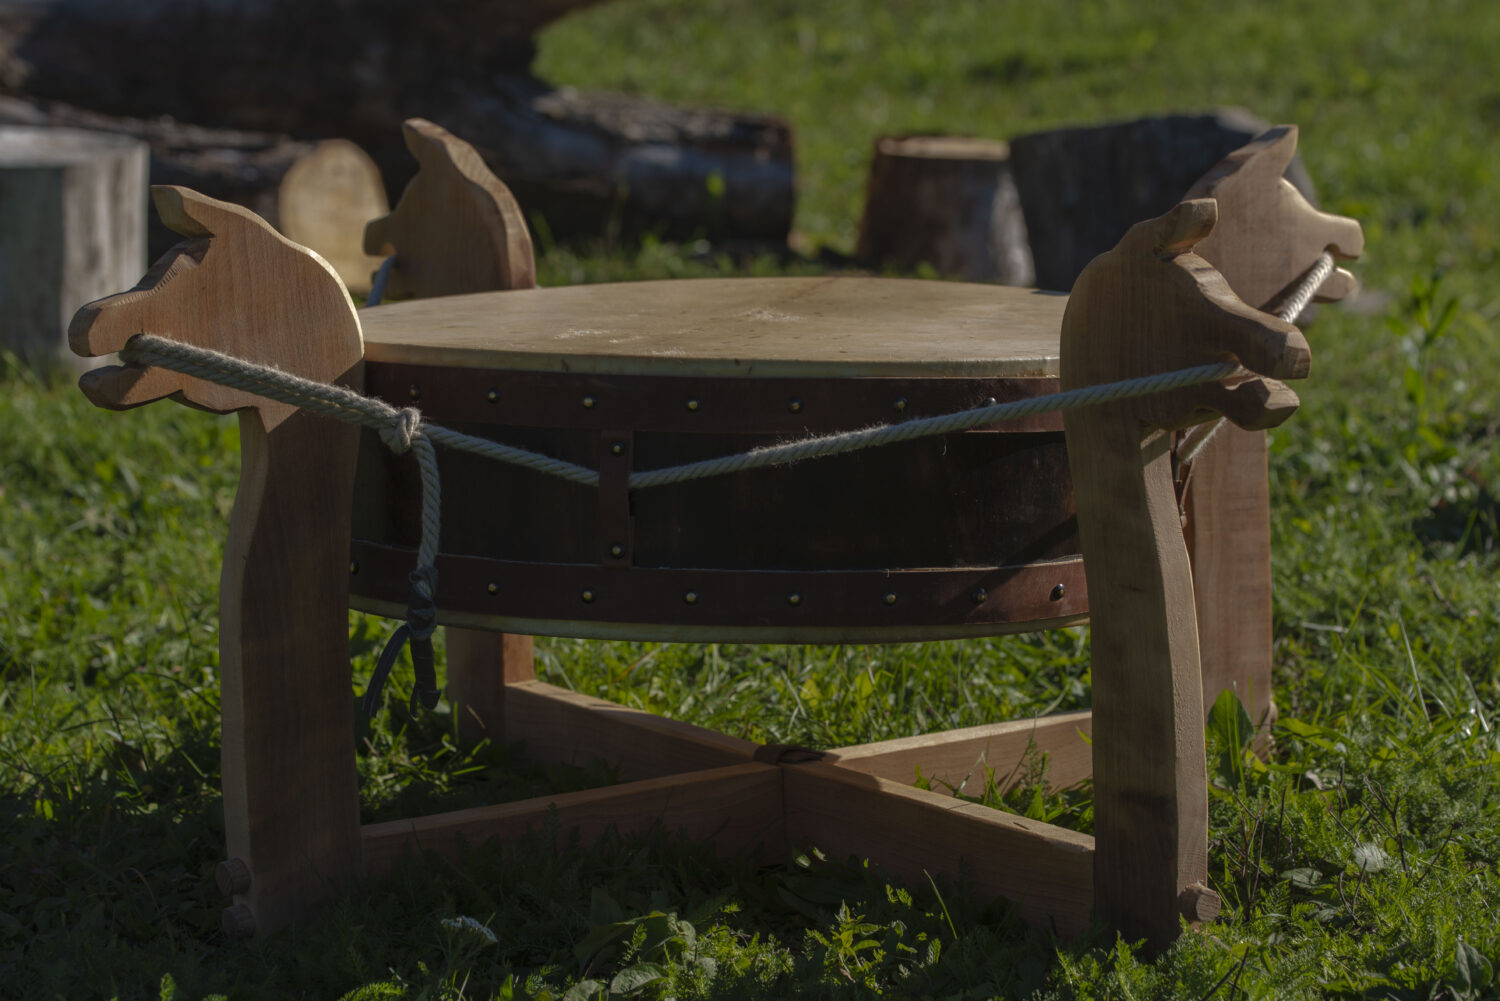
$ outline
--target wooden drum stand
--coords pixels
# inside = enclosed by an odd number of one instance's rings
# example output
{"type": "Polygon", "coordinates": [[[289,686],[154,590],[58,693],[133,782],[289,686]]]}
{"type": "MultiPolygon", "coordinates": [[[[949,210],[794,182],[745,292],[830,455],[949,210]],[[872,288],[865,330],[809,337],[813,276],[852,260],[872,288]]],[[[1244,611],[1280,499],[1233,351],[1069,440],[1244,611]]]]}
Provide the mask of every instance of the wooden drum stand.
{"type": "MultiPolygon", "coordinates": [[[[1141,224],[1088,268],[1069,297],[994,286],[857,278],[700,280],[514,291],[406,302],[358,313],[332,270],[245,210],[172,187],[154,191],[163,220],[186,238],[132,290],[83,307],[70,332],[79,354],[106,354],[144,330],[420,408],[429,421],[598,468],[597,490],[446,451],[437,604],[445,626],[521,633],[679,641],[881,642],[989,635],[1092,621],[1094,710],[813,753],[762,746],[534,681],[521,643],[506,669],[479,663],[472,634],[451,634],[450,691],[463,724],[548,761],[611,760],[625,781],[612,787],[363,827],[359,826],[345,609],[402,613],[419,532],[416,463],[388,453],[372,432],[158,367],[122,366],[87,373],[80,384],[97,405],[124,409],[168,396],[207,410],[241,413],[243,467],[220,582],[224,792],[229,861],[219,869],[232,934],[269,933],[352,879],[386,869],[409,846],[444,852],[537,825],[551,813],[588,836],[663,823],[732,850],[759,843],[773,859],[795,844],[858,853],[909,877],[965,864],[980,890],[1013,899],[1025,918],[1073,934],[1098,917],[1158,946],[1218,909],[1208,887],[1203,704],[1230,683],[1269,712],[1269,584],[1263,439],[1228,431],[1198,458],[1186,501],[1179,502],[1170,433],[1220,412],[1247,429],[1278,424],[1297,402],[1277,380],[1306,374],[1309,351],[1298,329],[1242,301],[1270,308],[1324,250],[1349,258],[1362,249],[1357,223],[1314,211],[1280,176],[1295,146],[1295,129],[1277,129],[1229,157],[1168,214],[1141,224]],[[647,490],[627,489],[629,474],[771,443],[1226,360],[1249,369],[1241,378],[821,460],[647,490]],[[911,787],[916,773],[957,784],[980,760],[1005,773],[1032,745],[1049,755],[1048,782],[1062,788],[1094,775],[1096,834],[1091,837],[911,787]]],[[[401,219],[492,215],[495,286],[530,285],[530,248],[508,195],[461,142],[416,122],[408,141],[432,155],[395,214],[371,229],[372,250],[402,250],[401,219]],[[431,188],[438,162],[457,169],[455,188],[431,188]]],[[[1319,296],[1343,296],[1353,280],[1336,270],[1319,296]]]]}

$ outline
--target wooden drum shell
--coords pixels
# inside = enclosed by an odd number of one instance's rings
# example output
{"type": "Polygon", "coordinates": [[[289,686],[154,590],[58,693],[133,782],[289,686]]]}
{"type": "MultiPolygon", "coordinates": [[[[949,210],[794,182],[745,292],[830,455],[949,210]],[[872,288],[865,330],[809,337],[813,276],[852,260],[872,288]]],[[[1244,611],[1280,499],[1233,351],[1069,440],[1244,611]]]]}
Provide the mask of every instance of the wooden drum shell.
{"type": "MultiPolygon", "coordinates": [[[[998,633],[1081,617],[1087,609],[1061,421],[1056,414],[798,463],[626,493],[629,468],[655,469],[790,440],[1053,392],[1054,379],[754,379],[587,375],[368,363],[366,391],[400,405],[414,400],[430,421],[602,470],[598,489],[456,451],[440,449],[443,495],[439,598],[444,621],[547,634],[673,639],[708,638],[769,642],[891,640],[998,633]]],[[[413,458],[394,456],[369,432],[362,447],[356,491],[352,588],[357,605],[390,612],[403,603],[420,529],[420,484],[413,458]]]]}

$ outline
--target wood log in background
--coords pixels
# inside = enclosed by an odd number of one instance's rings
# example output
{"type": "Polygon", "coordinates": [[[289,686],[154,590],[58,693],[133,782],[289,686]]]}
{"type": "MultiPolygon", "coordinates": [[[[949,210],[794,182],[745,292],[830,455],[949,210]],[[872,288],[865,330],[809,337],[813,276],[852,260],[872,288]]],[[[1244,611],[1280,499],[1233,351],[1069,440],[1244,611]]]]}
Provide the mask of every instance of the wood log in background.
{"type": "MultiPolygon", "coordinates": [[[[420,5],[403,0],[239,0],[231,4],[195,0],[0,0],[0,92],[84,108],[106,117],[156,122],[163,116],[268,137],[304,139],[347,138],[368,151],[380,167],[393,203],[414,171],[401,143],[400,123],[409,117],[427,117],[475,145],[533,219],[541,215],[553,237],[654,231],[674,239],[704,235],[783,242],[789,232],[794,200],[790,126],[775,117],[675,108],[634,98],[583,94],[530,77],[535,31],[568,12],[600,0],[442,0],[420,5]]],[[[262,147],[271,163],[258,163],[249,149],[223,144],[253,173],[277,169],[272,146],[262,147]]],[[[260,211],[265,205],[218,189],[213,193],[260,211]]]]}
{"type": "MultiPolygon", "coordinates": [[[[311,153],[316,145],[281,135],[186,125],[167,119],[147,119],[112,117],[56,103],[41,103],[0,96],[0,125],[27,125],[81,129],[130,137],[145,142],[149,150],[150,183],[184,185],[211,197],[243,205],[275,225],[278,220],[278,194],[281,181],[296,162],[311,153]]],[[[149,256],[153,261],[181,239],[150,212],[147,235],[149,256]]],[[[137,272],[123,288],[141,276],[137,272]]]]}
{"type": "MultiPolygon", "coordinates": [[[[1068,291],[1079,273],[1095,256],[1111,249],[1135,222],[1156,217],[1171,208],[1206,171],[1269,127],[1269,123],[1242,109],[1223,109],[1206,113],[1155,116],[1096,126],[1052,130],[1016,137],[1010,143],[1014,174],[1024,212],[1039,288],[1068,291]]],[[[1299,159],[1292,162],[1286,177],[1316,205],[1311,182],[1299,159]]]]}
{"type": "Polygon", "coordinates": [[[144,144],[127,138],[74,130],[0,126],[0,345],[39,369],[64,364],[82,368],[85,363],[66,349],[66,330],[73,313],[84,303],[134,285],[145,269],[145,241],[147,153],[144,144]]]}
{"type": "Polygon", "coordinates": [[[942,275],[1021,286],[1033,283],[1034,271],[1025,223],[1010,165],[1008,145],[1002,141],[948,136],[883,137],[876,144],[855,258],[872,266],[912,271],[925,262],[942,275]]]}

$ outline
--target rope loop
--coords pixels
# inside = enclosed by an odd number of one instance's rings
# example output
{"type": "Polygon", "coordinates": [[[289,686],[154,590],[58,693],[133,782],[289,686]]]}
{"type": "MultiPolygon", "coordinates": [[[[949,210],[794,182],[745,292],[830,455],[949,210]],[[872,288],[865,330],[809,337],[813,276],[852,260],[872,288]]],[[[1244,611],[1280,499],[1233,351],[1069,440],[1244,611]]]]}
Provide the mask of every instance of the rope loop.
{"type": "Polygon", "coordinates": [[[417,408],[407,407],[399,410],[390,424],[379,429],[378,433],[383,443],[397,454],[403,454],[410,450],[415,439],[423,433],[423,416],[417,408]]]}

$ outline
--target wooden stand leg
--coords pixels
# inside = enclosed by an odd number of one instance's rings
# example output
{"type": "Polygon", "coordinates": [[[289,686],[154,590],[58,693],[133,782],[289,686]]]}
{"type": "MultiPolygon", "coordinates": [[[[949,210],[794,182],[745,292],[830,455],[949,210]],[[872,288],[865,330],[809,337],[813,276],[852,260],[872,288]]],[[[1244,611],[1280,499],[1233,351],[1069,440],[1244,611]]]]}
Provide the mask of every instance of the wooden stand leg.
{"type": "Polygon", "coordinates": [[[254,411],[241,416],[242,474],[226,547],[221,588],[222,767],[228,863],[220,868],[220,886],[234,895],[235,905],[224,912],[225,929],[235,936],[265,934],[304,914],[341,884],[359,876],[362,869],[347,628],[348,539],[358,428],[298,412],[267,433],[254,411]]]}
{"type": "Polygon", "coordinates": [[[1164,947],[1178,935],[1181,893],[1207,879],[1207,779],[1198,644],[1191,584],[1175,496],[1169,485],[1169,435],[1160,431],[1141,444],[1126,420],[1114,428],[1072,420],[1072,411],[1065,417],[1071,450],[1089,434],[1099,439],[1085,452],[1096,459],[1138,453],[1137,468],[1095,469],[1093,476],[1075,477],[1079,508],[1096,516],[1080,522],[1091,596],[1094,789],[1095,797],[1095,903],[1099,916],[1129,939],[1146,938],[1153,948],[1164,947]]]}
{"type": "Polygon", "coordinates": [[[1272,695],[1272,595],[1266,434],[1230,426],[1222,428],[1194,461],[1183,502],[1184,532],[1192,567],[1199,634],[1205,714],[1222,691],[1231,690],[1240,699],[1265,740],[1277,715],[1272,695]]]}
{"type": "Polygon", "coordinates": [[[505,685],[535,679],[532,637],[450,626],[446,628],[447,666],[447,697],[451,706],[460,742],[470,747],[485,739],[497,744],[504,739],[505,685]]]}

